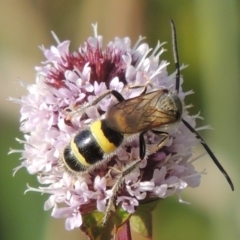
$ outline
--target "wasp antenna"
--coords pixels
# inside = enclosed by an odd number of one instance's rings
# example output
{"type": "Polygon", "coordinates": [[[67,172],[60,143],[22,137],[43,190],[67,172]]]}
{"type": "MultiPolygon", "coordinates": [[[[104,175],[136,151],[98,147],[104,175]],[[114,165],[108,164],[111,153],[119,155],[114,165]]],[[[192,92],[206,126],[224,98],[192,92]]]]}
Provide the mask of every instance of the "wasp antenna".
{"type": "Polygon", "coordinates": [[[198,139],[200,139],[202,145],[205,149],[211,158],[218,168],[222,173],[228,182],[233,192],[234,190],[234,186],[231,179],[225,170],[215,156],[211,150],[203,139],[193,127],[187,122],[183,119],[182,120],[182,121],[187,128],[193,133],[195,134],[198,139]]]}
{"type": "Polygon", "coordinates": [[[173,20],[171,18],[170,22],[171,24],[172,36],[172,40],[173,52],[175,65],[176,73],[176,81],[175,88],[178,94],[179,91],[180,79],[180,69],[179,60],[177,44],[177,38],[175,25],[173,20]]]}

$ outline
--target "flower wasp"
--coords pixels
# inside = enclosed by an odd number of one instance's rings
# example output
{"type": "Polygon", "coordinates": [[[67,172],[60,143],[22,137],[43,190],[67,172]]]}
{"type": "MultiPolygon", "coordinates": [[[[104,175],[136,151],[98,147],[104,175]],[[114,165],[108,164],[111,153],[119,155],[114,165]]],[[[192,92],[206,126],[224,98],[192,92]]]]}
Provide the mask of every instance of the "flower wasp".
{"type": "Polygon", "coordinates": [[[71,113],[71,115],[77,113],[84,113],[89,107],[98,105],[105,97],[112,95],[117,99],[118,103],[110,107],[103,118],[98,120],[81,130],[73,137],[68,145],[63,151],[62,157],[60,160],[63,167],[69,174],[76,175],[93,170],[114,155],[118,149],[124,142],[125,138],[138,133],[139,143],[139,158],[126,165],[119,173],[112,188],[112,196],[109,198],[103,221],[104,225],[109,217],[111,207],[114,205],[114,200],[125,179],[126,175],[130,174],[133,170],[137,168],[143,159],[147,158],[147,154],[146,145],[144,137],[148,130],[157,135],[160,135],[161,139],[157,145],[157,150],[161,149],[165,144],[169,136],[168,130],[172,125],[181,121],[200,141],[206,151],[223,174],[228,182],[232,190],[234,190],[233,184],[230,178],[211,150],[203,139],[189,123],[182,118],[183,108],[182,102],[178,96],[180,81],[180,68],[177,48],[176,29],[173,21],[171,19],[172,38],[173,52],[176,71],[176,76],[175,91],[171,91],[167,89],[159,89],[151,92],[147,92],[147,85],[141,86],[133,86],[133,88],[142,87],[143,89],[139,96],[126,99],[118,92],[114,90],[109,90],[97,97],[94,101],[71,113]]]}

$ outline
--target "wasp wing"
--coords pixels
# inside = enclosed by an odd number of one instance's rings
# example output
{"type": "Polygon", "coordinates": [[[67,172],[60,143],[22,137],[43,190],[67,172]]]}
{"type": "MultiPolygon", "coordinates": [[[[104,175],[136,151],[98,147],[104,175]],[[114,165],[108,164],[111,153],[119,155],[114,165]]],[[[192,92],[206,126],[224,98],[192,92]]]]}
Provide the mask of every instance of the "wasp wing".
{"type": "Polygon", "coordinates": [[[114,106],[107,112],[106,117],[107,122],[110,127],[115,130],[122,133],[129,134],[141,132],[146,131],[150,129],[157,128],[162,126],[176,121],[176,117],[171,115],[165,111],[168,101],[166,97],[166,92],[163,90],[158,90],[153,92],[147,93],[134,98],[125,100],[119,103],[114,106]]]}

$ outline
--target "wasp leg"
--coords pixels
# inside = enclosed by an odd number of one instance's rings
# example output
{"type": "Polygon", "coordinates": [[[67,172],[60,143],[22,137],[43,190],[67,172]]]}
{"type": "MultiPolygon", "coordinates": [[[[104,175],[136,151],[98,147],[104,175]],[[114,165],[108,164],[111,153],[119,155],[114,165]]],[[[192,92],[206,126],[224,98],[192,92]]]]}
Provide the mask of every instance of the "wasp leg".
{"type": "Polygon", "coordinates": [[[158,144],[157,143],[157,147],[156,151],[160,150],[164,145],[165,147],[165,145],[169,138],[169,134],[166,132],[159,131],[155,130],[150,130],[155,134],[161,136],[163,136],[163,140],[162,138],[158,144]]]}
{"type": "Polygon", "coordinates": [[[150,86],[152,87],[152,85],[149,81],[148,79],[148,82],[146,84],[140,85],[136,85],[128,86],[129,89],[132,89],[143,88],[142,92],[139,94],[140,96],[145,94],[147,90],[147,87],[150,86]]]}
{"type": "Polygon", "coordinates": [[[109,90],[105,92],[96,98],[90,105],[91,106],[97,105],[102,99],[109,95],[113,95],[119,102],[126,100],[124,98],[118,91],[114,90],[109,90]]]}
{"type": "Polygon", "coordinates": [[[143,88],[142,92],[138,95],[144,95],[145,94],[147,90],[147,85],[149,84],[145,85],[136,85],[128,86],[129,89],[132,89],[143,88]]]}
{"type": "Polygon", "coordinates": [[[140,163],[145,156],[146,154],[146,146],[144,138],[144,134],[147,132],[141,132],[139,136],[139,142],[140,150],[139,148],[140,154],[139,152],[140,159],[138,159],[125,166],[121,171],[121,172],[117,178],[112,188],[112,196],[109,198],[106,210],[105,211],[102,223],[102,224],[104,227],[109,217],[111,210],[114,206],[114,202],[118,192],[122,185],[124,181],[126,176],[132,172],[140,163]]]}
{"type": "Polygon", "coordinates": [[[108,219],[110,215],[111,209],[115,207],[115,206],[114,202],[118,192],[122,185],[124,181],[126,176],[129,174],[141,163],[142,159],[139,159],[132,162],[126,166],[122,170],[120,174],[117,178],[115,183],[114,184],[112,188],[112,196],[109,198],[106,210],[105,211],[104,216],[102,221],[102,225],[105,226],[108,219]]]}
{"type": "Polygon", "coordinates": [[[145,84],[141,84],[137,85],[128,86],[129,89],[132,89],[143,88],[142,93],[141,91],[140,95],[144,95],[146,93],[147,89],[148,86],[153,87],[151,83],[149,78],[147,77],[145,73],[143,73],[144,77],[147,81],[145,84]]]}
{"type": "Polygon", "coordinates": [[[124,98],[118,91],[114,90],[109,90],[100,95],[90,103],[80,106],[77,110],[70,113],[67,117],[67,119],[69,119],[74,115],[77,113],[79,113],[84,114],[87,108],[89,108],[89,107],[97,105],[101,100],[110,95],[112,95],[120,102],[124,101],[125,100],[124,98]]]}
{"type": "MultiPolygon", "coordinates": [[[[109,199],[108,201],[107,208],[106,208],[102,223],[103,227],[105,225],[109,217],[111,210],[114,206],[114,202],[116,198],[118,192],[124,183],[125,177],[137,168],[143,159],[145,159],[146,155],[146,144],[144,138],[144,134],[147,132],[141,132],[139,136],[139,154],[140,158],[132,162],[124,167],[119,175],[116,180],[112,188],[112,195],[109,199]]],[[[154,130],[152,130],[152,132],[158,135],[163,135],[163,139],[158,143],[156,151],[163,147],[168,139],[169,135],[168,133],[154,130]]]]}

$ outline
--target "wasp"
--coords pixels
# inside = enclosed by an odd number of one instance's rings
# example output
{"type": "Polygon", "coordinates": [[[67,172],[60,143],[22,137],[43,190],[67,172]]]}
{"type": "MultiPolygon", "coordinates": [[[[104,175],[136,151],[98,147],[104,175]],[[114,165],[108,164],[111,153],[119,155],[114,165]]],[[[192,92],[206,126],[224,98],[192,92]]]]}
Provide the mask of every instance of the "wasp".
{"type": "Polygon", "coordinates": [[[119,102],[110,108],[106,113],[104,119],[101,119],[94,122],[88,127],[78,132],[71,140],[70,144],[64,149],[62,157],[63,166],[67,172],[74,175],[86,171],[90,171],[112,156],[122,144],[126,136],[130,136],[139,133],[139,141],[140,147],[139,158],[144,159],[146,155],[146,145],[144,139],[144,135],[149,130],[158,135],[162,135],[162,139],[156,148],[161,148],[168,137],[168,133],[163,131],[158,131],[159,127],[168,128],[166,127],[181,120],[182,110],[182,104],[177,94],[166,89],[162,89],[146,93],[147,88],[145,85],[141,95],[130,99],[126,99],[118,92],[114,90],[109,90],[100,96],[93,102],[85,107],[85,109],[89,107],[97,104],[104,98],[109,95],[113,95],[119,102]]]}
{"type": "Polygon", "coordinates": [[[233,184],[229,176],[206,143],[203,139],[187,121],[183,119],[182,115],[183,111],[183,104],[178,96],[180,81],[180,67],[177,46],[176,29],[173,21],[171,19],[172,38],[173,52],[176,71],[176,78],[175,91],[171,91],[167,89],[159,89],[151,92],[147,92],[147,86],[137,86],[144,88],[138,97],[126,99],[118,92],[114,90],[109,90],[96,98],[93,102],[80,109],[79,112],[84,112],[88,108],[92,106],[96,106],[102,99],[110,95],[114,96],[117,99],[118,103],[110,107],[103,119],[99,119],[77,133],[63,151],[61,162],[65,170],[72,175],[76,175],[93,170],[113,156],[124,142],[124,139],[134,134],[138,134],[139,142],[139,158],[126,165],[121,171],[112,188],[112,196],[109,200],[103,221],[103,224],[105,224],[118,191],[123,183],[125,176],[131,173],[147,156],[146,145],[144,135],[149,131],[161,136],[161,140],[157,145],[158,150],[164,146],[169,137],[168,128],[182,121],[185,126],[200,140],[200,142],[213,161],[226,178],[232,190],[234,190],[233,184]]]}

